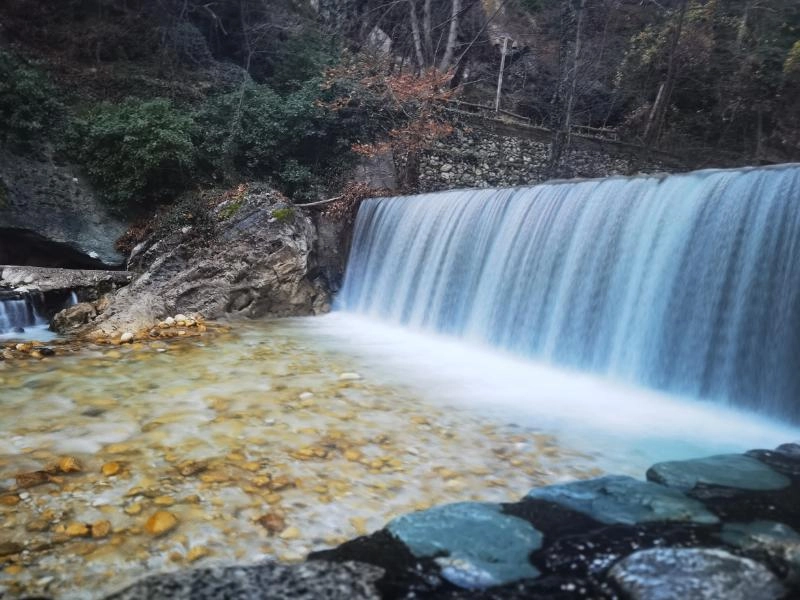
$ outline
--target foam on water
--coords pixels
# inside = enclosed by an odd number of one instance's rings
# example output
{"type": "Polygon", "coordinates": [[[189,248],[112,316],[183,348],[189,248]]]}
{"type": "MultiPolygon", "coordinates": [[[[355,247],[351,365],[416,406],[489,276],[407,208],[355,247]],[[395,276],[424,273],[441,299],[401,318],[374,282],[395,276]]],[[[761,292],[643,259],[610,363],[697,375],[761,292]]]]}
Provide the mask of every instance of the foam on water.
{"type": "Polygon", "coordinates": [[[557,434],[561,440],[580,450],[597,454],[609,470],[640,475],[654,461],[694,457],[716,453],[742,451],[757,447],[771,448],[782,443],[800,439],[800,429],[724,404],[673,395],[635,386],[630,383],[528,360],[486,345],[468,344],[453,338],[390,325],[377,320],[346,313],[333,313],[320,318],[287,321],[285,326],[300,330],[314,343],[357,358],[361,367],[387,382],[410,387],[433,403],[460,407],[468,406],[494,420],[501,420],[557,434]]]}

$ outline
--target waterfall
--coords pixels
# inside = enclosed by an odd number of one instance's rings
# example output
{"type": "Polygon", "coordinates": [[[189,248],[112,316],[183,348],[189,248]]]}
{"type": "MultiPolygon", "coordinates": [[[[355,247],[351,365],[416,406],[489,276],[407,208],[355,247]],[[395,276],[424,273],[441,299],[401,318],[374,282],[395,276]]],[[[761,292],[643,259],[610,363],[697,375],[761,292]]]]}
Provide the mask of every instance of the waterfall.
{"type": "Polygon", "coordinates": [[[30,294],[25,294],[0,299],[0,334],[18,333],[27,328],[45,326],[48,322],[41,312],[42,299],[30,294]]]}
{"type": "Polygon", "coordinates": [[[800,164],[777,167],[706,171],[662,177],[614,178],[495,190],[462,190],[364,201],[359,211],[344,284],[337,301],[338,308],[423,330],[429,330],[496,347],[546,362],[598,373],[674,393],[727,403],[800,422],[800,164]]]}

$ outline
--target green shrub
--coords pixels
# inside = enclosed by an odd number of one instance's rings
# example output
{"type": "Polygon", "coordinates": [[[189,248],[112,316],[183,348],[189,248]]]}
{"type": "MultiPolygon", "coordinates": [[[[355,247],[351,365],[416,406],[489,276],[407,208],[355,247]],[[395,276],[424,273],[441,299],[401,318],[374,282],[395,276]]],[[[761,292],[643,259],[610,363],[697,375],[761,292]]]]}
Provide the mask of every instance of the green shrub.
{"type": "Polygon", "coordinates": [[[187,186],[195,164],[196,153],[191,136],[193,122],[189,114],[174,107],[168,99],[144,101],[130,99],[118,105],[106,103],[98,105],[80,118],[75,119],[68,135],[68,146],[108,202],[120,209],[134,210],[175,195],[187,186]]]}
{"type": "Polygon", "coordinates": [[[39,71],[26,65],[9,53],[0,51],[0,141],[14,144],[27,145],[38,136],[48,131],[59,120],[62,110],[55,89],[45,75],[39,71]]]}
{"type": "Polygon", "coordinates": [[[295,91],[303,87],[304,83],[317,77],[333,62],[339,50],[334,40],[316,30],[308,30],[299,35],[290,36],[277,45],[271,61],[272,71],[268,81],[270,85],[281,93],[295,91]]]}
{"type": "Polygon", "coordinates": [[[297,90],[285,96],[280,95],[267,85],[250,84],[244,90],[211,98],[197,113],[195,135],[202,162],[206,168],[229,178],[235,173],[242,173],[260,179],[271,178],[286,194],[303,199],[310,197],[320,175],[342,159],[349,152],[350,142],[348,133],[337,116],[319,102],[321,93],[319,81],[309,81],[297,90]]]}

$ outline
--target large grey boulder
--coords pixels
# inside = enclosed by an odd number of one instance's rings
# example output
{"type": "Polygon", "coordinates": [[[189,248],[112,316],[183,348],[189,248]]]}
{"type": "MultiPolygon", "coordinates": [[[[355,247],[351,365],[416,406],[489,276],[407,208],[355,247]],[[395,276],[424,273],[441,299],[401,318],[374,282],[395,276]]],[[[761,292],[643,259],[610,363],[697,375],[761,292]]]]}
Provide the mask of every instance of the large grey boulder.
{"type": "Polygon", "coordinates": [[[201,236],[188,226],[134,248],[129,265],[131,270],[140,272],[129,285],[113,296],[110,306],[94,323],[99,334],[112,335],[122,330],[135,330],[152,326],[154,322],[169,315],[199,313],[210,320],[225,316],[274,317],[317,314],[329,310],[328,283],[320,268],[315,250],[316,230],[310,218],[297,209],[287,206],[281,195],[262,188],[251,193],[234,210],[222,208],[215,217],[216,223],[213,233],[201,236]]]}
{"type": "Polygon", "coordinates": [[[540,573],[528,560],[530,553],[540,548],[543,540],[542,534],[526,521],[515,516],[504,514],[499,505],[487,503],[463,502],[436,507],[398,517],[387,525],[387,530],[406,545],[415,557],[433,557],[440,567],[443,576],[456,585],[466,588],[484,588],[537,577],[540,573]]]}
{"type": "Polygon", "coordinates": [[[613,524],[634,524],[652,522],[690,522],[700,524],[713,524],[718,522],[718,518],[707,510],[699,501],[685,496],[682,492],[649,482],[643,482],[627,476],[608,476],[595,479],[532,489],[526,497],[555,503],[570,509],[587,515],[602,523],[613,524]]]}
{"type": "Polygon", "coordinates": [[[784,597],[785,590],[775,575],[764,566],[750,559],[739,557],[718,549],[683,549],[666,548],[646,550],[634,553],[618,563],[611,569],[609,576],[618,584],[631,600],[777,600],[784,597]]]}
{"type": "Polygon", "coordinates": [[[95,195],[90,188],[69,165],[56,164],[51,157],[42,154],[21,156],[0,148],[0,229],[5,231],[0,237],[0,257],[6,255],[12,258],[0,261],[18,264],[37,264],[41,266],[71,266],[75,265],[48,262],[69,256],[71,262],[83,260],[85,266],[121,265],[125,259],[115,248],[115,242],[127,228],[126,223],[114,215],[95,195]],[[25,262],[25,258],[44,253],[46,262],[25,262]],[[19,245],[31,245],[31,251],[20,249],[19,245]],[[48,252],[48,243],[53,246],[48,252]]]}
{"type": "Polygon", "coordinates": [[[647,479],[668,486],[689,491],[699,484],[721,486],[746,490],[778,490],[789,486],[791,481],[762,462],[750,456],[735,454],[728,454],[688,460],[657,463],[647,471],[647,479]]]}

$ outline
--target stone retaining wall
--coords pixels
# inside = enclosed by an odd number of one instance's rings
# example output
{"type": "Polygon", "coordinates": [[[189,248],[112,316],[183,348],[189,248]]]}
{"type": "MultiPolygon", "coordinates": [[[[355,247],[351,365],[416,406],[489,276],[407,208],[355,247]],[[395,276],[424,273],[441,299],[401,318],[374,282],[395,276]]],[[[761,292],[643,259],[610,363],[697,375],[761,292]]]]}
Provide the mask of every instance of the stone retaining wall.
{"type": "Polygon", "coordinates": [[[531,185],[555,178],[594,178],[618,175],[634,175],[642,173],[687,171],[687,166],[663,153],[645,153],[643,149],[621,143],[589,138],[573,138],[573,149],[566,153],[562,161],[563,166],[554,174],[548,167],[550,132],[533,128],[510,127],[503,124],[477,126],[469,122],[458,122],[455,132],[449,137],[436,143],[421,158],[419,188],[422,192],[456,188],[487,187],[511,187],[521,185],[531,185]]]}

